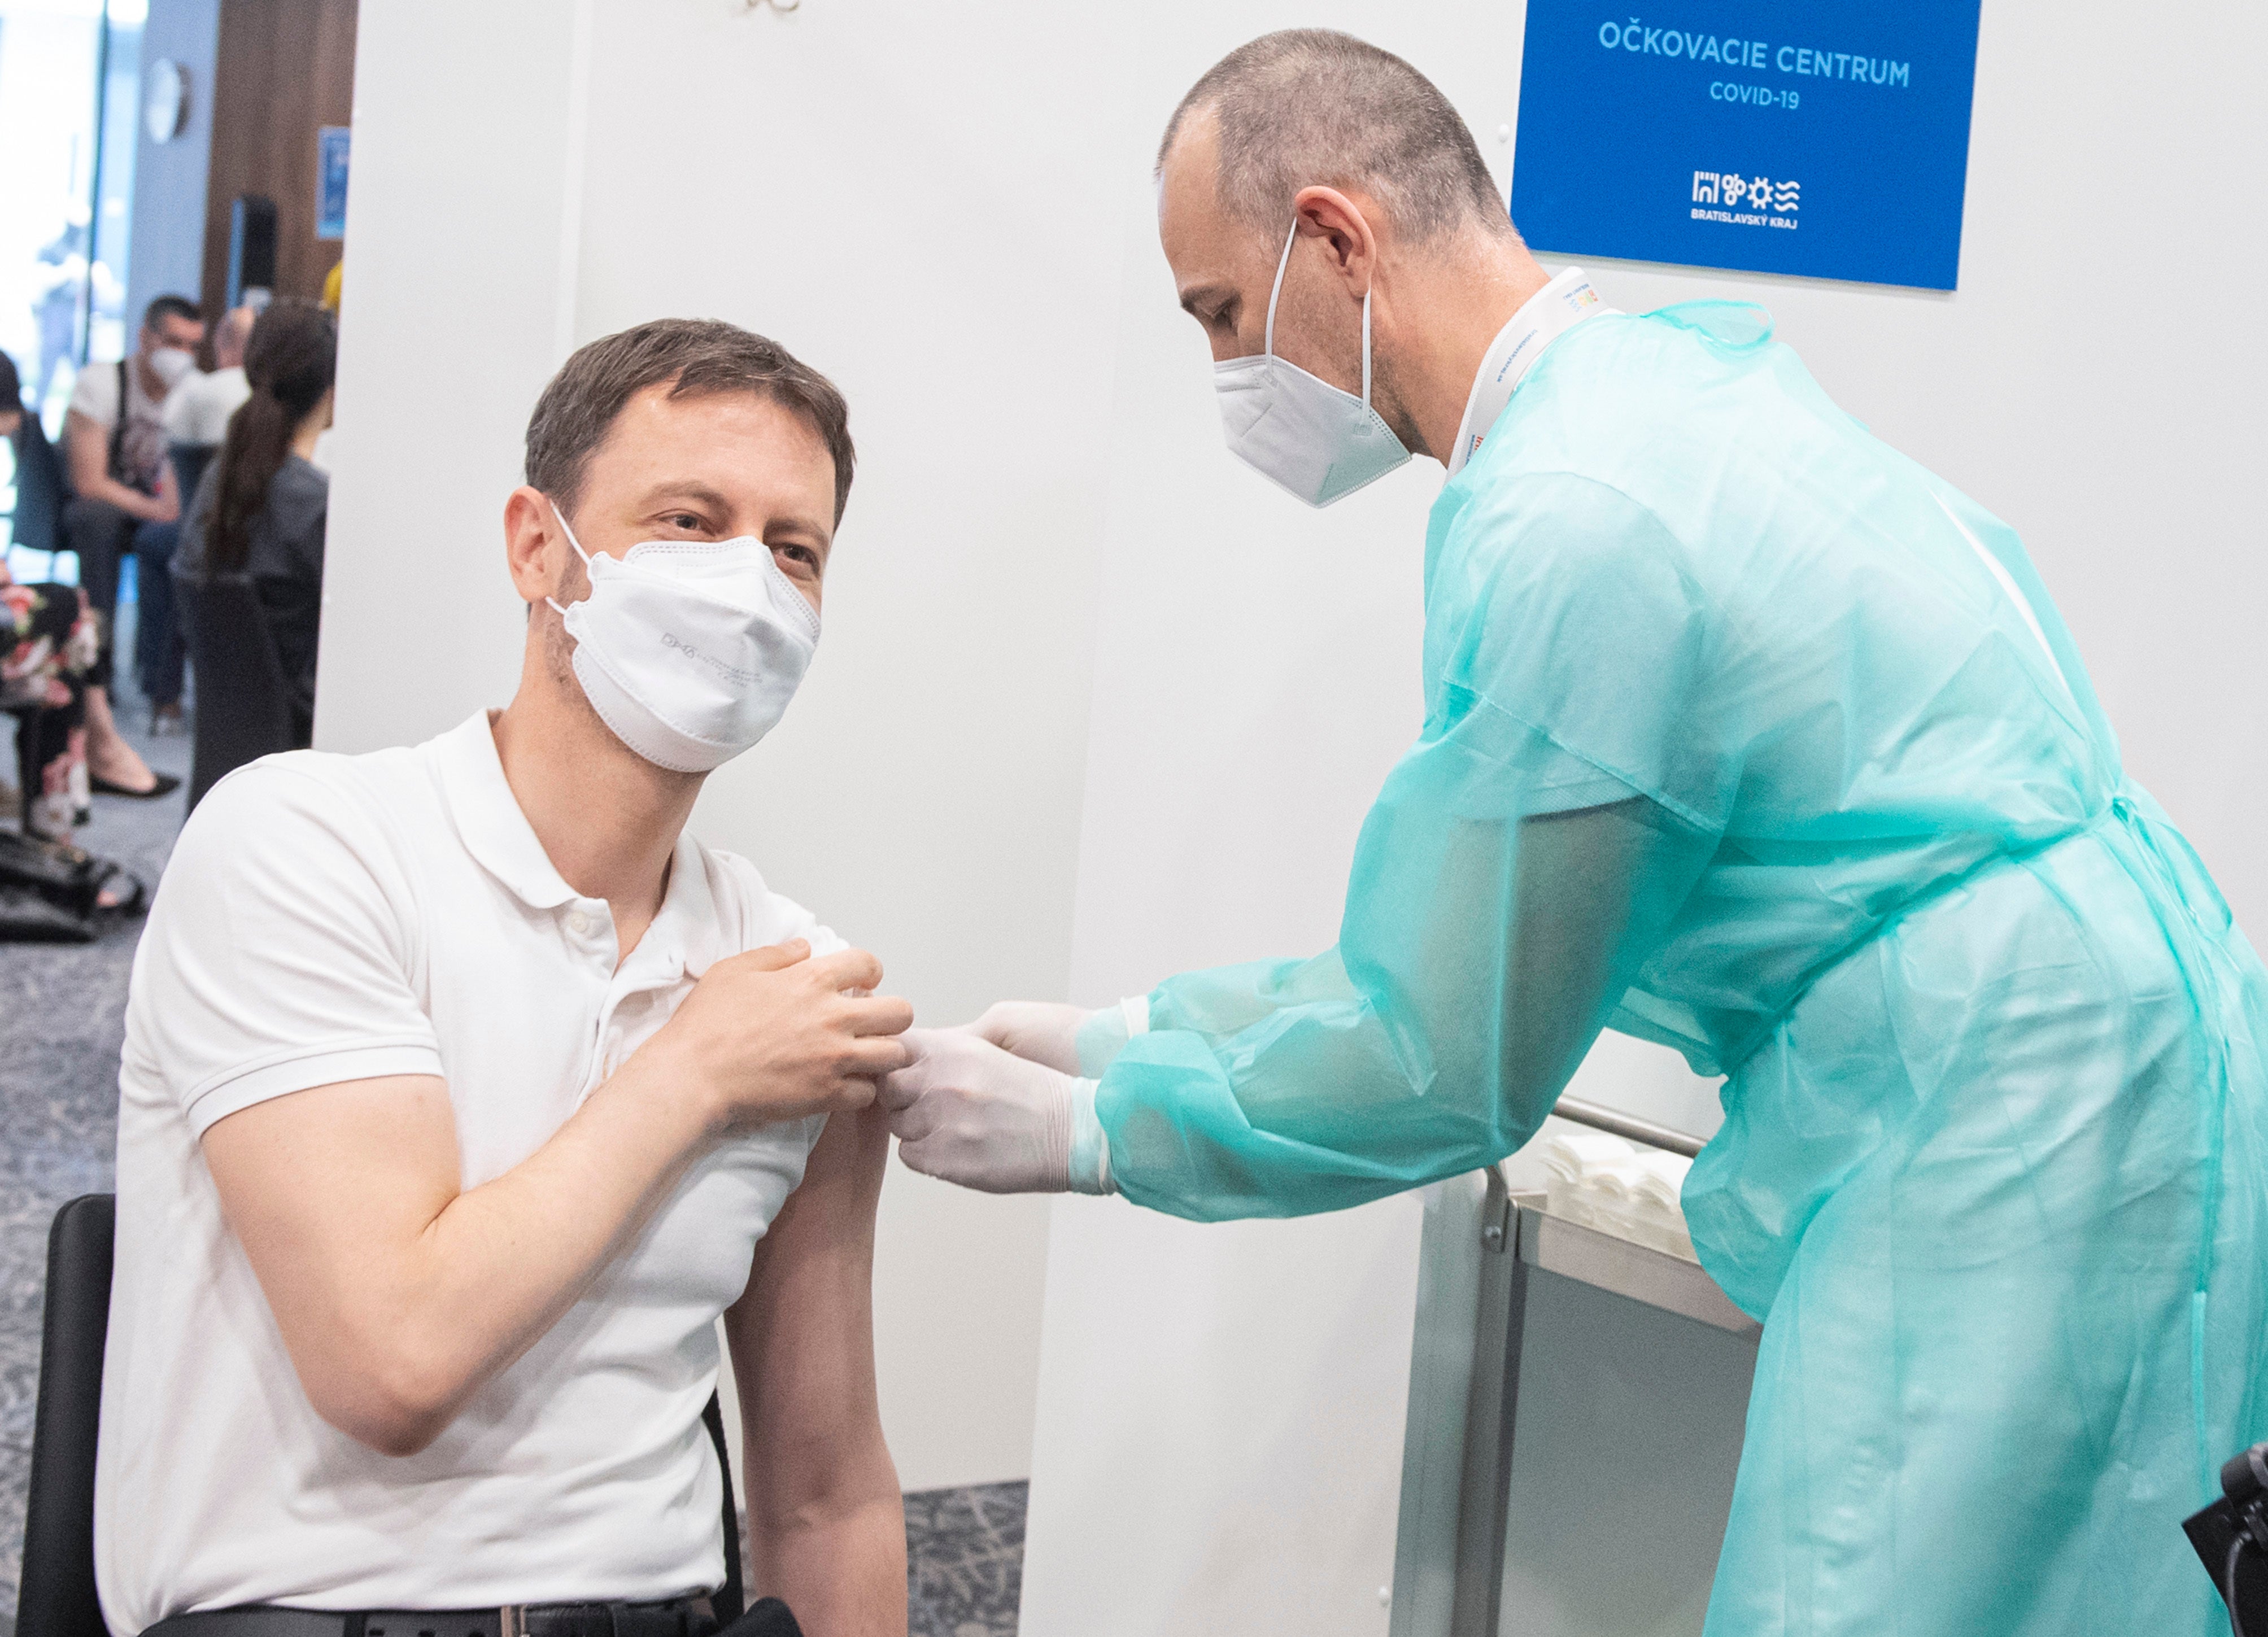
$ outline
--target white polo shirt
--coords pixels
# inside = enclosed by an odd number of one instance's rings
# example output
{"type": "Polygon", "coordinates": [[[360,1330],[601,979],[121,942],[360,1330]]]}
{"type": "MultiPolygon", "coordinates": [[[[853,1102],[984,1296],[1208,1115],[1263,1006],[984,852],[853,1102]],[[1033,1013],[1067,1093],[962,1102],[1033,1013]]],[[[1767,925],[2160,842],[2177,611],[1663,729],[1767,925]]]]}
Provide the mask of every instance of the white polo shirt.
{"type": "Polygon", "coordinates": [[[121,1083],[116,1253],[97,1474],[96,1556],[100,1597],[112,1630],[131,1634],[174,1612],[269,1601],[326,1609],[476,1607],[549,1600],[657,1599],[716,1586],[722,1576],[719,1472],[698,1416],[718,1376],[714,1320],[744,1289],[755,1246],[801,1176],[824,1117],[775,1127],[714,1152],[689,1174],[632,1246],[530,1352],[482,1390],[432,1446],[408,1458],[381,1457],[320,1420],[306,1399],[251,1267],[225,1222],[198,1139],[215,1121],[272,1097],[362,1077],[432,1074],[447,1081],[468,1189],[496,1178],[536,1150],[620,1063],[666,1021],[712,961],[798,936],[825,954],[843,942],[765,885],[747,862],[681,838],[663,907],[640,943],[618,966],[608,905],[575,894],[550,863],[507,787],[484,713],[426,745],[353,758],[306,752],[267,758],[217,785],[184,829],[150,914],[133,970],[121,1083]]]}

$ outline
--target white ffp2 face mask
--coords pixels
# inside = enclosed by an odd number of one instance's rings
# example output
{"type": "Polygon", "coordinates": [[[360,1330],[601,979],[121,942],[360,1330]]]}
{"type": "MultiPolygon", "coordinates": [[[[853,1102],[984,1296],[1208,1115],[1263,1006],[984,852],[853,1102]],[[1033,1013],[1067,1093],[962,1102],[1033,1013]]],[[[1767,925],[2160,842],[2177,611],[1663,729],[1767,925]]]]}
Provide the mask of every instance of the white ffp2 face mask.
{"type": "Polygon", "coordinates": [[[553,507],[563,531],[589,572],[590,594],[566,607],[548,598],[576,642],[573,670],[595,712],[624,745],[652,763],[674,772],[706,773],[755,745],[780,719],[810,664],[820,631],[820,618],[761,540],[747,536],[724,541],[660,540],[639,543],[619,559],[585,553],[562,511],[553,507]]]}
{"type": "Polygon", "coordinates": [[[148,360],[151,371],[169,391],[195,369],[195,358],[192,351],[173,347],[163,347],[151,351],[148,360]]]}
{"type": "Polygon", "coordinates": [[[1319,509],[1352,493],[1410,460],[1410,452],[1371,406],[1370,296],[1362,300],[1362,395],[1358,398],[1273,354],[1273,332],[1278,304],[1297,228],[1296,219],[1285,244],[1270,294],[1263,354],[1217,363],[1215,382],[1226,440],[1233,453],[1302,501],[1319,509]]]}

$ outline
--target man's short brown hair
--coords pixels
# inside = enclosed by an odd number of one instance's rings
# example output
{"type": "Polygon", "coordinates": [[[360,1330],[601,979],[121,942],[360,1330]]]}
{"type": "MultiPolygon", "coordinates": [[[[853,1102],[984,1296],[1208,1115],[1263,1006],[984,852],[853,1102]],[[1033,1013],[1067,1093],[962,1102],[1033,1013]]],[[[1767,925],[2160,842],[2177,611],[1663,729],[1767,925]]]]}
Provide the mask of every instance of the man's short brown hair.
{"type": "Polygon", "coordinates": [[[770,400],[799,415],[822,440],[834,463],[836,524],[840,523],[851,484],[856,453],[847,427],[847,404],[833,384],[767,338],[719,320],[660,319],[591,341],[571,356],[539,396],[526,432],[525,481],[570,510],[578,497],[587,463],[630,398],[647,387],[668,382],[672,399],[746,392],[770,400]]]}

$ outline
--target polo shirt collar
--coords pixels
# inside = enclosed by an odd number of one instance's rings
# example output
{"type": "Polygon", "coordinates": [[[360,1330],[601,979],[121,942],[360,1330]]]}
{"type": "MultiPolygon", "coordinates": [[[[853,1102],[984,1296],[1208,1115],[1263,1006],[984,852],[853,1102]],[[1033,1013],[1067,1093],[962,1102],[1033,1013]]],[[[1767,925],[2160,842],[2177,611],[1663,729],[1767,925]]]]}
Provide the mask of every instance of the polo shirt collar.
{"type": "MultiPolygon", "coordinates": [[[[561,876],[535,835],[509,785],[496,749],[490,716],[484,709],[435,741],[444,793],[460,838],[477,863],[531,907],[549,912],[582,899],[561,876]]],[[[702,849],[688,832],[678,837],[665,898],[644,936],[622,964],[652,983],[671,981],[686,970],[702,972],[722,953],[718,938],[718,913],[702,849]]]]}
{"type": "Polygon", "coordinates": [[[698,977],[719,956],[717,913],[702,849],[689,833],[681,833],[674,849],[670,877],[662,902],[639,944],[623,961],[624,973],[637,976],[641,983],[667,983],[688,973],[698,977]]]}
{"type": "Polygon", "coordinates": [[[536,838],[506,780],[496,749],[490,714],[483,709],[435,741],[444,792],[460,836],[476,863],[526,904],[537,909],[551,910],[581,897],[562,877],[536,838]]]}

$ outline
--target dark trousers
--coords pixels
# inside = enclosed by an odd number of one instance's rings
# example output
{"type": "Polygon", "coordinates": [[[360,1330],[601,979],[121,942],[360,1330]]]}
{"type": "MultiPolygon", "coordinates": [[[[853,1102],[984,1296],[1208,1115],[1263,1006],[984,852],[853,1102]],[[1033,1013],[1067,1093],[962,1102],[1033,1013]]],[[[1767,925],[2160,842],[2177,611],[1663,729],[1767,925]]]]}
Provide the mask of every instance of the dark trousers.
{"type": "MultiPolygon", "coordinates": [[[[32,814],[46,785],[49,767],[68,753],[70,737],[85,721],[85,686],[83,679],[66,672],[60,679],[70,695],[66,702],[19,706],[10,710],[16,721],[16,743],[23,829],[28,834],[39,833],[32,814]]],[[[31,586],[41,597],[26,638],[46,638],[59,646],[67,641],[78,616],[77,590],[59,584],[31,586]]]]}
{"type": "Polygon", "coordinates": [[[63,547],[77,554],[80,582],[100,620],[100,652],[96,664],[85,679],[89,685],[108,688],[112,681],[112,628],[115,613],[122,556],[134,549],[138,520],[103,500],[82,497],[70,500],[64,508],[62,519],[63,547]]]}
{"type": "Polygon", "coordinates": [[[141,525],[135,534],[139,603],[136,647],[136,671],[142,692],[154,707],[177,704],[182,694],[187,638],[181,625],[170,564],[180,539],[180,525],[177,523],[141,525]]]}

